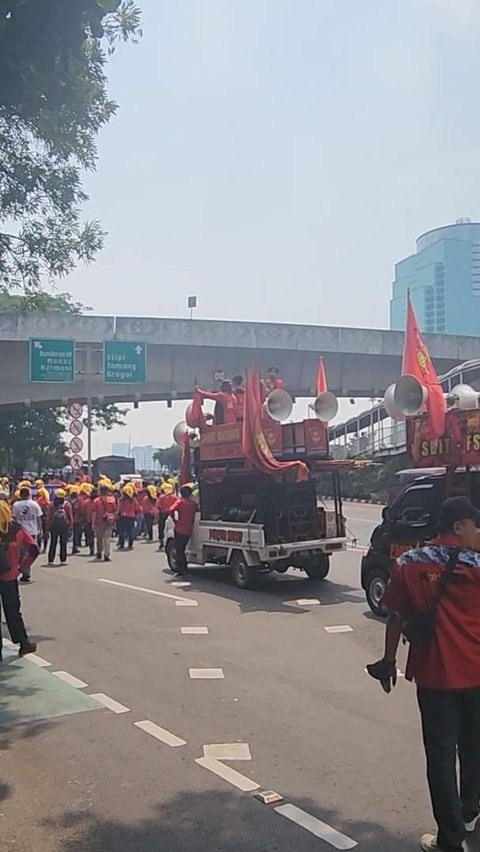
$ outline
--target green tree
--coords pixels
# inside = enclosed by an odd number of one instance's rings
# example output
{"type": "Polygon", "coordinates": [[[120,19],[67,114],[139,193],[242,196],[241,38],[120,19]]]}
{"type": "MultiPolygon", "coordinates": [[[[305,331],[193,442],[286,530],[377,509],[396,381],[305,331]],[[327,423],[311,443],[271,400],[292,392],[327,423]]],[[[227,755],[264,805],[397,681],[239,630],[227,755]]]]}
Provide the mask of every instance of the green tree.
{"type": "Polygon", "coordinates": [[[97,220],[82,222],[81,209],[87,197],[82,187],[82,170],[94,170],[96,161],[96,135],[115,113],[117,106],[108,96],[105,70],[109,56],[119,41],[136,40],[140,34],[140,13],[132,0],[0,0],[0,280],[5,288],[30,292],[38,288],[45,275],[50,280],[69,273],[79,261],[91,262],[103,244],[104,234],[97,220]]]}
{"type": "Polygon", "coordinates": [[[178,470],[180,466],[181,454],[181,449],[175,444],[170,445],[172,446],[157,449],[153,456],[154,461],[156,461],[162,466],[166,466],[170,471],[178,470]]]}
{"type": "Polygon", "coordinates": [[[1,465],[4,471],[20,473],[31,467],[39,471],[48,467],[62,467],[66,462],[66,454],[67,448],[63,437],[64,427],[64,420],[58,416],[58,409],[30,407],[24,410],[12,411],[0,411],[0,453],[1,465]]]}

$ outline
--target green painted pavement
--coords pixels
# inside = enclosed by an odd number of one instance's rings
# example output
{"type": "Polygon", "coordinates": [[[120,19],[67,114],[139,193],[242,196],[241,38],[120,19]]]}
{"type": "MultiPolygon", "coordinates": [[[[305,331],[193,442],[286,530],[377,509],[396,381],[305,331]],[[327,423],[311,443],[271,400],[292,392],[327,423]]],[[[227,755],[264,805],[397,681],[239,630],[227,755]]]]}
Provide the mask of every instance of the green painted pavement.
{"type": "Polygon", "coordinates": [[[56,678],[47,670],[39,667],[25,658],[19,658],[13,650],[3,647],[3,660],[0,664],[0,727],[9,727],[48,718],[101,709],[98,703],[84,692],[74,688],[56,678]]]}

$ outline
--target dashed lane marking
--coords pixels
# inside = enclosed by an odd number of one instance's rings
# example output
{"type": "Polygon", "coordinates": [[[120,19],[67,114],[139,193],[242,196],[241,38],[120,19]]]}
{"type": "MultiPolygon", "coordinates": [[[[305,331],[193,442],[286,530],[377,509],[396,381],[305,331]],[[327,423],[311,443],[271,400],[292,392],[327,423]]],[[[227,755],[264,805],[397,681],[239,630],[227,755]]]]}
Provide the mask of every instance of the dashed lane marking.
{"type": "Polygon", "coordinates": [[[39,667],[44,668],[50,667],[52,664],[41,657],[35,654],[30,654],[27,659],[39,667]]]}
{"type": "Polygon", "coordinates": [[[186,745],[186,741],[177,736],[165,729],[148,720],[137,722],[135,722],[134,725],[148,734],[171,747],[178,747],[186,745]]]}
{"type": "Polygon", "coordinates": [[[87,683],[84,682],[65,671],[56,671],[52,672],[53,676],[63,681],[69,685],[75,688],[80,689],[87,687],[87,683]]]}
{"type": "Polygon", "coordinates": [[[260,785],[253,780],[217,760],[203,758],[199,758],[194,761],[200,766],[208,770],[237,788],[244,792],[252,792],[259,789],[260,785]]]}
{"type": "Polygon", "coordinates": [[[104,578],[98,578],[99,582],[127,589],[162,597],[173,600],[179,605],[188,605],[193,606],[198,605],[198,602],[192,600],[168,593],[124,583],[104,578]]]}
{"type": "Polygon", "coordinates": [[[327,633],[331,633],[333,634],[338,633],[342,633],[353,632],[353,628],[349,625],[336,625],[332,626],[327,626],[323,628],[327,633]]]}
{"type": "Polygon", "coordinates": [[[237,743],[215,744],[208,744],[203,746],[204,757],[206,760],[229,761],[248,761],[252,760],[250,749],[248,743],[236,742],[237,743]]]}
{"type": "Polygon", "coordinates": [[[356,841],[341,833],[322,821],[292,804],[286,804],[275,807],[275,811],[303,828],[315,836],[339,850],[347,850],[355,848],[358,845],[356,841]]]}
{"type": "Polygon", "coordinates": [[[92,694],[90,697],[108,709],[117,714],[121,714],[123,713],[130,712],[129,708],[123,705],[106,695],[102,693],[98,693],[96,694],[92,694]]]}
{"type": "Polygon", "coordinates": [[[223,669],[219,668],[189,668],[189,675],[191,679],[224,679],[225,677],[223,669]]]}
{"type": "Polygon", "coordinates": [[[185,581],[174,581],[169,584],[173,587],[178,588],[186,588],[191,586],[191,582],[185,581]]]}
{"type": "Polygon", "coordinates": [[[295,602],[300,606],[305,606],[320,605],[321,603],[322,602],[318,599],[313,598],[309,599],[299,599],[295,602]]]}
{"type": "Polygon", "coordinates": [[[209,634],[208,628],[204,626],[194,626],[190,627],[181,627],[181,633],[185,635],[205,635],[209,634]]]}

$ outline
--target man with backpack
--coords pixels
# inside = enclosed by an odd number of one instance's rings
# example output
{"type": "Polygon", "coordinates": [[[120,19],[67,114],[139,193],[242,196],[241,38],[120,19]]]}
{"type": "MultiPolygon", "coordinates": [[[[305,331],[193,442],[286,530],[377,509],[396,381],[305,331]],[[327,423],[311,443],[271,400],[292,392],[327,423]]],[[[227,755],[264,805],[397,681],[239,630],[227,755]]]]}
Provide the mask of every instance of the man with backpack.
{"type": "Polygon", "coordinates": [[[94,499],[93,503],[92,520],[92,524],[95,531],[96,545],[96,559],[101,561],[102,557],[106,562],[110,561],[111,543],[112,534],[116,519],[116,502],[115,497],[111,494],[108,485],[100,483],[99,488],[99,496],[94,499]]]}
{"type": "Polygon", "coordinates": [[[437,519],[438,537],[425,546],[402,554],[394,566],[384,600],[389,613],[385,639],[385,653],[383,659],[367,667],[369,674],[380,682],[385,692],[390,693],[396,682],[396,653],[402,632],[410,644],[405,678],[416,682],[427,765],[427,775],[434,816],[438,827],[438,836],[427,834],[420,839],[423,852],[460,852],[466,848],[464,842],[467,835],[475,830],[480,813],[480,554],[477,550],[480,521],[480,514],[466,497],[453,497],[443,501],[437,519]],[[460,767],[460,794],[457,782],[457,753],[460,767]]]}
{"type": "Polygon", "coordinates": [[[50,504],[48,518],[48,528],[50,535],[50,539],[48,555],[48,564],[52,566],[56,557],[57,546],[59,543],[60,555],[60,563],[65,566],[67,559],[67,545],[69,537],[73,527],[73,517],[72,508],[70,502],[66,501],[66,492],[60,488],[55,491],[53,504],[50,504]]]}

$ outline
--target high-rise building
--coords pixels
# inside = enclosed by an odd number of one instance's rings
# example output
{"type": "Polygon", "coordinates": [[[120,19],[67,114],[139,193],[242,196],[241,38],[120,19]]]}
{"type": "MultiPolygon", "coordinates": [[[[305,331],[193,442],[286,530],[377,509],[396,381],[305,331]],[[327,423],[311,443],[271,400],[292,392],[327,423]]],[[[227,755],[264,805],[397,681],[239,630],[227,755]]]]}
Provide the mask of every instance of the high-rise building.
{"type": "Polygon", "coordinates": [[[112,443],[112,455],[117,455],[121,456],[128,457],[130,448],[128,443],[112,443]]]}
{"type": "Polygon", "coordinates": [[[410,287],[411,296],[422,330],[428,332],[478,336],[480,331],[480,223],[472,222],[468,219],[459,219],[456,223],[428,231],[416,240],[416,253],[395,264],[395,277],[390,305],[390,327],[394,330],[404,330],[406,322],[407,291],[410,287]]]}

